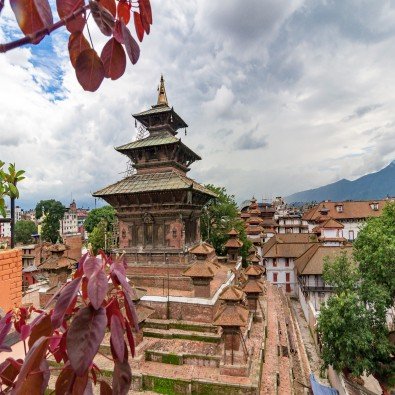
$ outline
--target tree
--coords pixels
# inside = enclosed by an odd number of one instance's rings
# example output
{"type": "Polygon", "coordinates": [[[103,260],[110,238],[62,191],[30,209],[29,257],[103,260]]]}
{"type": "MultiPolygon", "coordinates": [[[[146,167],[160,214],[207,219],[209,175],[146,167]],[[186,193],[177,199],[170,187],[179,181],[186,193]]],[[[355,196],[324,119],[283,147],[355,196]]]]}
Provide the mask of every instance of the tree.
{"type": "Polygon", "coordinates": [[[10,199],[11,207],[11,218],[9,219],[3,219],[2,222],[8,221],[11,225],[11,248],[15,247],[14,246],[15,236],[14,232],[15,218],[15,199],[19,198],[19,191],[16,184],[26,178],[22,175],[26,172],[22,170],[16,170],[15,164],[9,164],[8,172],[3,169],[3,167],[6,164],[0,160],[0,214],[5,218],[6,216],[6,207],[5,198],[7,195],[10,199]]]}
{"type": "Polygon", "coordinates": [[[32,238],[32,234],[38,233],[37,232],[37,228],[36,224],[32,221],[26,220],[22,220],[15,223],[15,240],[17,243],[21,243],[26,244],[30,242],[32,238]]]}
{"type": "Polygon", "coordinates": [[[88,241],[92,249],[94,254],[97,254],[99,250],[108,251],[110,246],[111,236],[111,232],[108,226],[108,222],[104,219],[102,219],[93,230],[89,235],[88,241]]]}
{"type": "Polygon", "coordinates": [[[107,230],[109,230],[110,225],[114,222],[115,218],[115,209],[111,206],[107,205],[100,208],[97,208],[90,211],[84,223],[84,227],[87,232],[91,233],[95,227],[99,224],[100,221],[104,219],[107,223],[107,230]]]}
{"type": "Polygon", "coordinates": [[[133,357],[135,353],[135,344],[132,331],[139,331],[138,320],[133,300],[135,292],[128,282],[125,274],[126,262],[122,259],[113,260],[101,252],[101,259],[85,254],[78,263],[78,270],[74,273],[72,281],[65,284],[56,293],[44,310],[22,307],[8,311],[0,321],[0,352],[11,352],[11,348],[5,344],[6,337],[13,325],[25,347],[25,357],[21,359],[7,358],[0,366],[0,394],[45,394],[53,370],[59,371],[55,385],[55,394],[92,394],[94,385],[96,394],[100,390],[100,394],[127,394],[131,386],[132,374],[128,360],[129,350],[133,357]],[[112,361],[112,385],[108,384],[102,372],[93,362],[96,355],[102,353],[99,348],[107,330],[110,335],[111,357],[105,356],[112,361]],[[58,365],[50,368],[49,360],[58,365]],[[38,313],[36,318],[30,319],[33,312],[38,313]]]}
{"type": "MultiPolygon", "coordinates": [[[[60,19],[54,24],[51,8],[48,0],[9,0],[19,26],[25,37],[6,44],[0,44],[0,53],[4,53],[12,49],[28,44],[37,45],[47,35],[64,25],[70,33],[68,47],[70,59],[75,70],[78,81],[85,91],[97,91],[104,78],[118,79],[123,75],[126,67],[126,53],[133,65],[138,61],[140,53],[139,45],[133,37],[127,25],[132,18],[138,40],[143,41],[144,34],[149,34],[152,23],[152,14],[150,0],[118,0],[118,4],[113,0],[90,0],[86,6],[84,0],[56,0],[57,13],[60,19]],[[87,22],[90,14],[103,35],[110,37],[104,46],[99,57],[93,46],[87,22]],[[85,37],[83,32],[86,27],[90,42],[85,37]]],[[[0,14],[4,4],[4,0],[0,0],[0,14]]]]}
{"type": "Polygon", "coordinates": [[[394,258],[395,236],[395,203],[388,203],[380,217],[369,220],[359,233],[357,240],[354,242],[353,257],[358,264],[357,266],[344,254],[331,261],[325,261],[323,277],[326,283],[334,286],[334,294],[322,308],[318,320],[318,330],[321,336],[323,347],[322,355],[324,366],[333,365],[335,369],[358,376],[365,372],[374,376],[379,382],[385,394],[389,394],[388,388],[395,385],[395,345],[391,339],[390,327],[395,323],[390,324],[386,321],[390,317],[388,313],[394,304],[394,292],[395,262],[394,258]]]}
{"type": "Polygon", "coordinates": [[[60,227],[60,221],[63,217],[66,209],[61,202],[60,202],[53,199],[49,200],[41,200],[36,206],[35,212],[37,220],[44,216],[42,224],[41,236],[42,240],[49,241],[56,244],[60,239],[60,235],[59,231],[60,227]]]}
{"type": "Polygon", "coordinates": [[[244,225],[243,221],[239,217],[238,208],[235,200],[234,195],[229,195],[224,187],[219,187],[209,184],[204,186],[218,195],[217,198],[210,200],[203,209],[201,217],[201,229],[202,239],[208,241],[215,249],[217,254],[222,255],[224,254],[224,245],[229,237],[227,234],[233,227],[239,232],[239,238],[243,243],[243,247],[241,251],[244,260],[248,254],[248,251],[251,245],[246,236],[244,225]]]}

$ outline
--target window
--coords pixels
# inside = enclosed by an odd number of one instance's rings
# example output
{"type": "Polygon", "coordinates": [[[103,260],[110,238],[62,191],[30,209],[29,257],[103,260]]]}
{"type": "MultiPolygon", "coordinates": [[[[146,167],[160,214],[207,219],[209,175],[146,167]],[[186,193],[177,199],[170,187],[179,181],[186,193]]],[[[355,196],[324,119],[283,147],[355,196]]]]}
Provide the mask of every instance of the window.
{"type": "Polygon", "coordinates": [[[290,282],[290,273],[286,273],[286,282],[290,282]]]}
{"type": "Polygon", "coordinates": [[[370,203],[370,206],[372,210],[377,211],[379,209],[378,204],[378,202],[374,202],[370,203]]]}
{"type": "Polygon", "coordinates": [[[342,213],[343,211],[343,205],[338,205],[337,204],[336,209],[338,213],[342,213]]]}
{"type": "Polygon", "coordinates": [[[349,230],[349,241],[353,241],[355,237],[354,234],[354,230],[349,230]]]}
{"type": "Polygon", "coordinates": [[[277,261],[275,257],[273,260],[273,267],[277,267],[277,261]]]}
{"type": "Polygon", "coordinates": [[[275,284],[278,280],[278,273],[273,273],[273,282],[275,282],[275,284]]]}
{"type": "Polygon", "coordinates": [[[289,258],[285,258],[285,266],[288,267],[289,267],[289,258]]]}
{"type": "Polygon", "coordinates": [[[291,286],[290,282],[289,284],[288,282],[286,285],[286,292],[288,292],[288,293],[292,291],[291,286]]]}

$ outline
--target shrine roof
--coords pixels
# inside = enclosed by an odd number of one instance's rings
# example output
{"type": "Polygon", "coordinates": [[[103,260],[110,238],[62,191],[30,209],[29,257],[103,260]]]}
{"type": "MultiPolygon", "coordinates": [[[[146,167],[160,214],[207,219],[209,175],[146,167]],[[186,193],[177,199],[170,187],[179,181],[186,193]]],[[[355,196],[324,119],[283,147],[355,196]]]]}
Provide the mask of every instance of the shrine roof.
{"type": "Polygon", "coordinates": [[[185,276],[195,278],[193,277],[202,278],[213,278],[215,273],[215,269],[214,266],[209,263],[205,261],[201,262],[202,261],[196,261],[192,266],[185,270],[183,274],[181,275],[185,276]]]}
{"type": "Polygon", "coordinates": [[[246,326],[248,322],[249,310],[245,306],[241,305],[223,305],[219,310],[214,319],[214,325],[223,326],[237,326],[239,327],[246,326]]]}
{"type": "Polygon", "coordinates": [[[246,293],[262,293],[264,288],[262,283],[258,280],[249,279],[246,284],[242,287],[242,290],[246,293]]]}
{"type": "Polygon", "coordinates": [[[243,300],[245,295],[243,291],[239,287],[235,285],[230,285],[232,286],[227,286],[222,292],[219,297],[220,300],[237,301],[243,300]]]}
{"type": "Polygon", "coordinates": [[[196,191],[213,197],[217,197],[217,195],[208,189],[191,179],[183,175],[176,171],[168,171],[164,172],[137,174],[127,177],[116,183],[106,187],[94,193],[93,196],[101,197],[111,195],[137,193],[156,191],[188,189],[196,191]]]}
{"type": "Polygon", "coordinates": [[[225,243],[224,247],[229,248],[240,248],[244,245],[243,244],[239,239],[231,238],[225,243]]]}
{"type": "MultiPolygon", "coordinates": [[[[263,268],[260,267],[256,265],[249,265],[245,270],[245,274],[252,276],[260,276],[264,272],[263,268]]],[[[258,261],[259,263],[259,258],[258,261]]]]}
{"type": "Polygon", "coordinates": [[[188,126],[185,122],[174,110],[174,109],[165,104],[161,104],[159,105],[155,105],[150,108],[150,109],[143,111],[139,113],[133,114],[133,117],[146,126],[147,126],[147,118],[148,118],[152,115],[156,115],[171,112],[173,117],[173,127],[174,125],[177,129],[179,128],[183,128],[188,126]]]}

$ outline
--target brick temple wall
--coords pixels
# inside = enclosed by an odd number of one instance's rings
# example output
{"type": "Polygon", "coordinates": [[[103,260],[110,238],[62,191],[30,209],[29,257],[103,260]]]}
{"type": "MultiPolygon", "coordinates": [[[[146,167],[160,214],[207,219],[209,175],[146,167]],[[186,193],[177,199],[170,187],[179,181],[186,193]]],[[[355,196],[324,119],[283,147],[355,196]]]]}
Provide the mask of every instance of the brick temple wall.
{"type": "Polygon", "coordinates": [[[22,302],[22,251],[14,249],[12,250],[8,250],[0,251],[0,307],[4,313],[16,306],[21,306],[22,302]]]}
{"type": "Polygon", "coordinates": [[[81,250],[82,252],[82,239],[80,234],[76,234],[78,235],[63,235],[63,240],[64,244],[70,248],[70,249],[65,252],[64,255],[69,257],[78,261],[81,257],[82,255],[81,250]]]}

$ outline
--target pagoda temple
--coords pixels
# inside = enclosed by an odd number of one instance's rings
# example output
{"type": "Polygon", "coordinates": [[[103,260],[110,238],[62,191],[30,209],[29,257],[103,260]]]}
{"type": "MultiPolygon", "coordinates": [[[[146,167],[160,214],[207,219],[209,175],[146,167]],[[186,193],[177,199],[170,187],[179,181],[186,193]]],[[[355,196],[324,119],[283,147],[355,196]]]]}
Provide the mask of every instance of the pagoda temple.
{"type": "Polygon", "coordinates": [[[102,198],[116,209],[119,226],[119,251],[124,251],[129,265],[153,265],[161,263],[184,265],[189,263],[188,249],[200,241],[200,216],[203,205],[210,199],[217,195],[187,176],[191,164],[201,158],[177,137],[178,130],[189,126],[169,105],[162,75],[160,82],[157,103],[147,110],[133,115],[136,121],[140,123],[149,133],[148,137],[130,142],[114,149],[130,159],[136,174],[130,175],[114,184],[95,192],[93,196],[102,198]]]}

